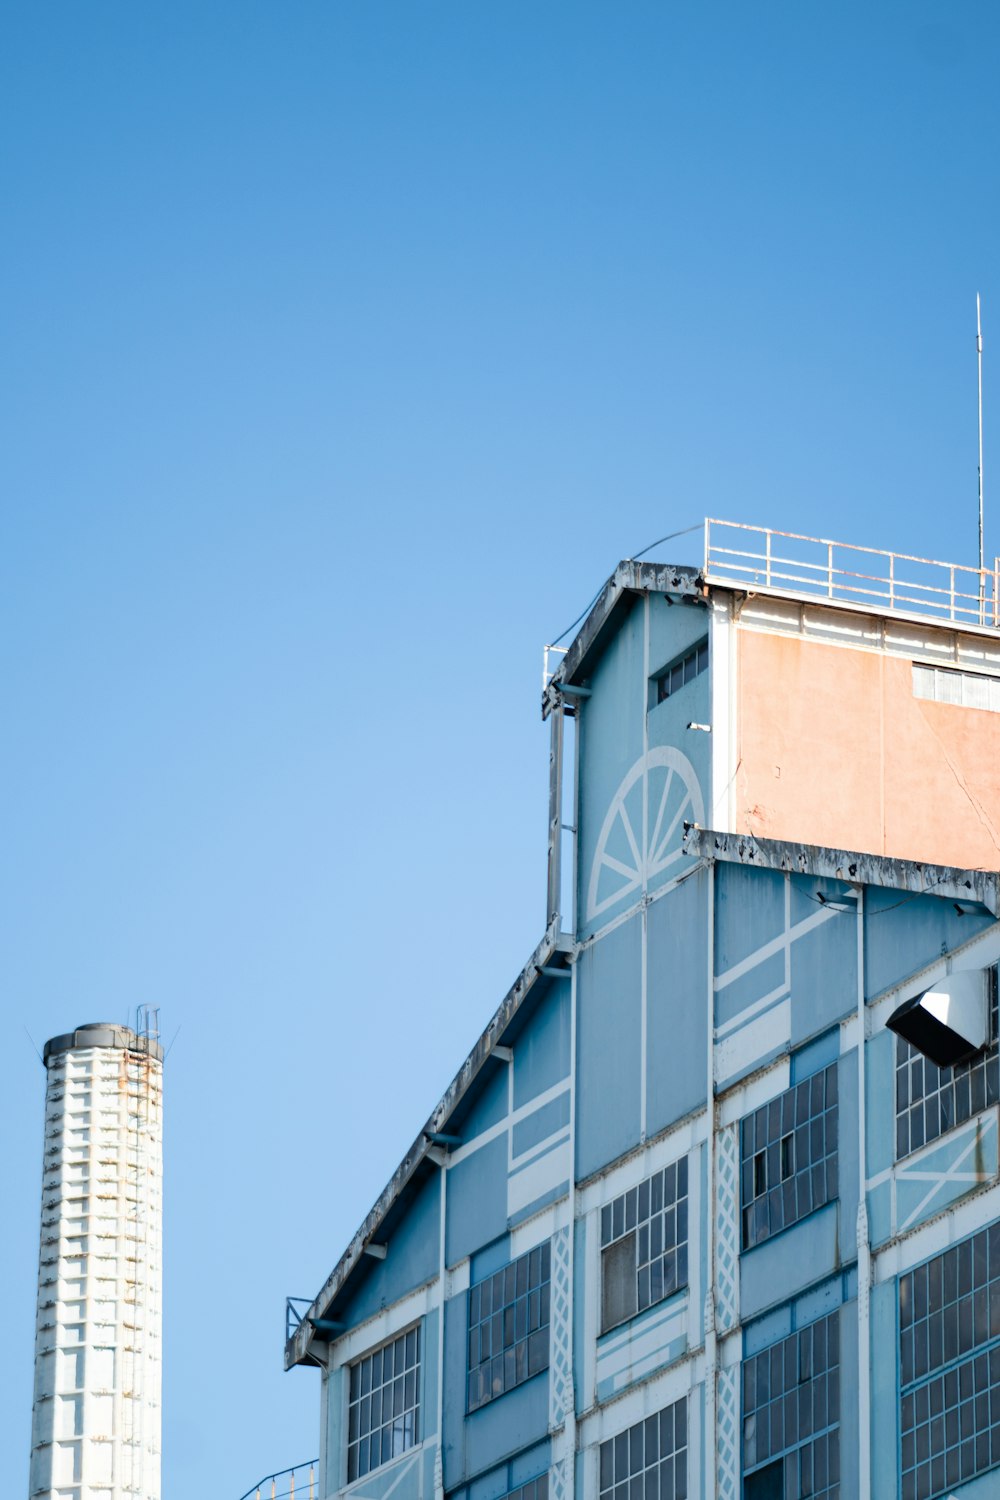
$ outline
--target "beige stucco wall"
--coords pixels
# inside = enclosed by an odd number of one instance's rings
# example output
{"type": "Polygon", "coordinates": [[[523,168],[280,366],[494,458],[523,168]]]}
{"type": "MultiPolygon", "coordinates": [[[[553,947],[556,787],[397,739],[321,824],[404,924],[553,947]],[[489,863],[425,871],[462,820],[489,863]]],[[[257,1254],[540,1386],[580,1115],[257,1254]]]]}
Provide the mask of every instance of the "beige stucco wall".
{"type": "Polygon", "coordinates": [[[736,802],[736,831],[967,867],[1000,868],[1000,714],[932,702],[913,696],[911,661],[880,652],[831,646],[793,637],[744,629],[739,631],[736,802]]]}

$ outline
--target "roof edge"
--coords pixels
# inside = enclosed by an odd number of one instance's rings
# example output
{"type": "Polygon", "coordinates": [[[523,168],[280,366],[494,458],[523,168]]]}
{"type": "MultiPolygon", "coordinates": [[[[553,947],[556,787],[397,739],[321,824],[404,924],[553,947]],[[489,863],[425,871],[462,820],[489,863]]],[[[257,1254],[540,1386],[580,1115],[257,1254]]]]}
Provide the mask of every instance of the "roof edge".
{"type": "Polygon", "coordinates": [[[543,689],[542,702],[542,717],[546,719],[560,701],[559,686],[571,683],[601,636],[617,606],[625,594],[667,593],[701,600],[705,596],[698,569],[688,565],[660,564],[622,560],[605,584],[587,614],[558,668],[543,689]]]}
{"type": "Polygon", "coordinates": [[[766,869],[793,872],[928,895],[979,903],[997,917],[1000,913],[1000,872],[947,866],[835,848],[712,830],[686,823],[683,844],[686,854],[766,869]]]}
{"type": "Polygon", "coordinates": [[[425,1124],[352,1239],[297,1328],[285,1344],[284,1365],[286,1370],[310,1362],[310,1347],[317,1335],[309,1319],[322,1319],[344,1286],[387,1216],[425,1159],[435,1160],[431,1153],[438,1149],[428,1137],[444,1133],[444,1128],[458,1104],[462,1101],[559,946],[558,935],[554,921],[545,933],[425,1124]]]}

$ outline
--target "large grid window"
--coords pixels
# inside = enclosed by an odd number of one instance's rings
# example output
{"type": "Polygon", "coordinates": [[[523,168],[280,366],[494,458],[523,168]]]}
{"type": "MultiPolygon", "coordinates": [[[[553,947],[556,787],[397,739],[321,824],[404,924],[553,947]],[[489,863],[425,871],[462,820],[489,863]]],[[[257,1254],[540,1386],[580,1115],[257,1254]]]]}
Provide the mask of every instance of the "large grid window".
{"type": "Polygon", "coordinates": [[[800,1330],[743,1362],[743,1500],[794,1500],[803,1495],[820,1500],[838,1500],[840,1471],[839,1433],[840,1389],[839,1313],[834,1313],[800,1330]]]}
{"type": "Polygon", "coordinates": [[[688,1285],[688,1164],[685,1156],[602,1207],[601,1225],[602,1269],[602,1332],[616,1326],[688,1285]]]}
{"type": "Polygon", "coordinates": [[[419,1441],[420,1376],[421,1345],[418,1325],[370,1355],[365,1356],[350,1367],[348,1464],[348,1478],[351,1482],[405,1452],[419,1441]]]}
{"type": "Polygon", "coordinates": [[[1000,1222],[958,1244],[899,1279],[900,1372],[901,1388],[900,1413],[902,1500],[929,1500],[1000,1464],[1000,1226],[1000,1222]]]}
{"type": "Polygon", "coordinates": [[[1000,1056],[998,1052],[997,975],[994,968],[990,973],[991,1005],[991,1042],[988,1048],[974,1057],[952,1067],[941,1069],[902,1038],[896,1038],[896,1157],[901,1159],[987,1108],[996,1104],[1000,1098],[1000,1056]]]}
{"type": "Polygon", "coordinates": [[[800,1082],[741,1120],[742,1245],[748,1250],[838,1197],[838,1086],[836,1063],[800,1082]]]}
{"type": "Polygon", "coordinates": [[[546,1241],[469,1289],[468,1376],[468,1411],[473,1411],[545,1369],[549,1362],[550,1245],[546,1241]]]}
{"type": "Polygon", "coordinates": [[[687,1500],[687,1406],[685,1398],[600,1444],[600,1500],[634,1500],[638,1497],[650,1497],[654,1500],[687,1500]]]}

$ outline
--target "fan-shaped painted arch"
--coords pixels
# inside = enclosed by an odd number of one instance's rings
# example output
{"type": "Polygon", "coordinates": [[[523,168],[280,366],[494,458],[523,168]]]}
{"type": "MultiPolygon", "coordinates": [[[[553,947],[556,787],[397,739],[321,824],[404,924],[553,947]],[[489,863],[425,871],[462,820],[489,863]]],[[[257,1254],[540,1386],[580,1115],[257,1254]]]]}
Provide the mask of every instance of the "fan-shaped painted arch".
{"type": "Polygon", "coordinates": [[[587,920],[595,918],[630,894],[643,888],[682,856],[681,840],[684,820],[704,823],[704,804],[696,773],[690,761],[673,746],[662,746],[651,749],[630,768],[613,797],[602,826],[591,871],[586,907],[587,920]]]}

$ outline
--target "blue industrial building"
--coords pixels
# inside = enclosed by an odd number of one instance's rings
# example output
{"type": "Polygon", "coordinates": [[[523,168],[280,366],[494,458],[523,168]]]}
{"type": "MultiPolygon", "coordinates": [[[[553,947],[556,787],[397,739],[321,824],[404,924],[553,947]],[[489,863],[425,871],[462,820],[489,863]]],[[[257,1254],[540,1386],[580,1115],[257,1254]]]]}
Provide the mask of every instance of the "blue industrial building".
{"type": "Polygon", "coordinates": [[[982,857],[983,827],[1000,825],[1000,788],[977,781],[980,749],[1000,726],[1000,641],[991,576],[904,586],[906,558],[839,566],[825,541],[812,564],[804,540],[714,526],[697,567],[621,563],[545,687],[543,709],[553,727],[546,933],[314,1301],[289,1331],[285,1366],[318,1365],[322,1383],[320,1494],[371,1500],[622,1500],[995,1497],[1000,1494],[1000,1187],[996,968],[1000,955],[1000,881],[982,857]],[[870,746],[839,738],[836,693],[851,671],[905,691],[920,734],[872,719],[880,776],[892,780],[896,753],[938,810],[891,819],[855,780],[870,746]],[[810,788],[802,704],[837,751],[810,788]],[[967,996],[983,1027],[976,1037],[954,1019],[967,996]],[[966,812],[939,816],[957,776],[966,812]],[[764,766],[777,789],[765,805],[758,791],[764,766]],[[777,659],[780,682],[760,676],[777,659]]]}

